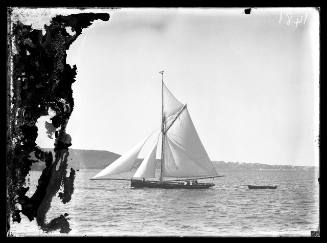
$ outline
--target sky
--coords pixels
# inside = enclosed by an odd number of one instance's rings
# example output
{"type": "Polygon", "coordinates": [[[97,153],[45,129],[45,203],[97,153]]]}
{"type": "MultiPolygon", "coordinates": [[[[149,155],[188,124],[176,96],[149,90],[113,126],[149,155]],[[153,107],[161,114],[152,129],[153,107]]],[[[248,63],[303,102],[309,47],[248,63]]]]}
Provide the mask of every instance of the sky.
{"type": "MultiPolygon", "coordinates": [[[[110,18],[108,22],[96,21],[81,34],[67,52],[67,63],[77,66],[76,81],[73,85],[73,94],[75,106],[66,130],[72,137],[72,148],[108,150],[120,154],[124,153],[156,129],[160,129],[161,115],[161,76],[158,72],[165,69],[164,82],[177,99],[183,103],[187,103],[189,112],[202,142],[211,160],[256,163],[300,165],[319,165],[318,145],[319,105],[319,13],[313,8],[294,9],[282,8],[253,9],[250,15],[244,14],[243,9],[234,8],[214,9],[192,9],[171,8],[167,9],[97,9],[97,12],[110,12],[110,18]]],[[[53,147],[54,141],[43,135],[45,116],[38,123],[40,133],[36,143],[42,147],[53,147]]]]}

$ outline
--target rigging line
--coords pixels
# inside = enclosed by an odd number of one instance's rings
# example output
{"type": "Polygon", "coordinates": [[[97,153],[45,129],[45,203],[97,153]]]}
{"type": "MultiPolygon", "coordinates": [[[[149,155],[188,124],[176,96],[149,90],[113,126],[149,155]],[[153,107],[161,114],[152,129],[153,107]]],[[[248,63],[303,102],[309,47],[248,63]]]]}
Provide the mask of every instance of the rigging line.
{"type": "Polygon", "coordinates": [[[137,157],[138,157],[141,151],[146,143],[150,138],[151,137],[156,134],[157,131],[159,134],[157,135],[160,135],[160,130],[159,132],[158,129],[156,129],[154,130],[153,131],[144,141],[143,145],[141,147],[140,151],[138,152],[137,157]]]}
{"type": "Polygon", "coordinates": [[[145,138],[147,139],[145,139],[141,149],[143,148],[145,143],[150,139],[150,137],[154,136],[157,132],[159,136],[160,134],[160,130],[158,129],[156,129],[152,131],[148,137],[145,138]]]}
{"type": "Polygon", "coordinates": [[[156,143],[158,148],[159,139],[160,139],[161,132],[160,131],[157,138],[157,142],[156,143]]]}
{"type": "Polygon", "coordinates": [[[152,136],[157,132],[158,132],[160,136],[160,129],[155,129],[153,130],[152,131],[149,136],[148,138],[152,136]]]}
{"type": "MultiPolygon", "coordinates": [[[[152,136],[156,135],[157,137],[157,141],[156,141],[152,144],[157,146],[158,144],[161,132],[156,130],[156,131],[151,134],[147,139],[148,139],[152,136]],[[159,134],[154,133],[156,132],[159,134]]],[[[146,156],[143,158],[139,158],[137,159],[142,159],[143,161],[140,163],[138,167],[142,164],[144,160],[146,156]]],[[[142,148],[143,150],[143,145],[142,148]]]]}
{"type": "Polygon", "coordinates": [[[187,109],[187,104],[185,104],[178,113],[172,122],[168,127],[167,129],[166,127],[165,133],[167,133],[167,132],[177,119],[185,109],[186,107],[187,109]]]}

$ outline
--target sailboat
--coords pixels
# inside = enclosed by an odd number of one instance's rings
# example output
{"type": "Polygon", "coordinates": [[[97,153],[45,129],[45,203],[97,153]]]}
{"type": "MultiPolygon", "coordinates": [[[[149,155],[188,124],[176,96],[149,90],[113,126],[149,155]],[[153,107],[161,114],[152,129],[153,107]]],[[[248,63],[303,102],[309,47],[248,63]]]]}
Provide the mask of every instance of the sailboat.
{"type": "Polygon", "coordinates": [[[127,152],[91,178],[93,180],[101,180],[105,179],[114,180],[127,180],[123,178],[112,178],[113,175],[121,174],[136,169],[132,178],[126,179],[131,181],[131,188],[144,188],[142,187],[157,188],[176,189],[180,188],[189,189],[199,189],[211,187],[215,185],[213,182],[197,182],[201,179],[213,179],[220,176],[217,172],[204,147],[199,137],[192,121],[186,104],[182,104],[170,91],[165,84],[163,80],[163,75],[164,71],[161,71],[161,95],[162,99],[161,116],[161,130],[155,131],[155,142],[139,166],[137,167],[139,154],[147,141],[153,134],[144,139],[127,152]],[[158,146],[161,146],[160,173],[158,179],[156,175],[157,165],[156,155],[158,146]]]}

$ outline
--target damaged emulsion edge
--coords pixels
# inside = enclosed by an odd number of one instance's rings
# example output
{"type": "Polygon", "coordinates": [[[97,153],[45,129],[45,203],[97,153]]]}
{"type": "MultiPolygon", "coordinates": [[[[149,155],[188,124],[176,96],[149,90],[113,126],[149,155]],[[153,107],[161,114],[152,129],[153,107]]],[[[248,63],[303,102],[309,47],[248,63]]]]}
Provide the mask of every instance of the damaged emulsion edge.
{"type": "Polygon", "coordinates": [[[42,30],[33,29],[30,25],[26,25],[18,21],[11,21],[12,8],[7,8],[8,31],[7,88],[7,160],[6,167],[7,193],[6,230],[8,236],[13,236],[10,232],[10,216],[13,222],[20,222],[22,213],[31,221],[35,219],[39,227],[45,232],[58,230],[62,233],[67,233],[71,231],[70,225],[67,217],[69,213],[64,213],[46,223],[46,215],[50,207],[52,199],[61,188],[62,192],[57,193],[63,204],[70,201],[74,188],[75,170],[71,167],[68,178],[66,172],[69,153],[68,148],[71,144],[71,136],[64,131],[73,109],[74,103],[71,84],[75,81],[77,67],[66,63],[66,51],[82,32],[83,29],[91,25],[94,20],[109,21],[109,13],[85,13],[73,14],[66,16],[58,15],[51,19],[50,24],[44,26],[46,31],[43,36],[42,30]],[[53,152],[42,150],[35,142],[38,135],[36,124],[37,119],[48,114],[49,107],[56,112],[52,120],[51,126],[47,125],[47,133],[55,134],[55,143],[53,152]],[[33,163],[41,160],[46,166],[41,173],[36,190],[31,197],[25,196],[29,188],[25,186],[25,181],[33,163]],[[71,35],[66,31],[65,27],[71,27],[75,34],[71,35]]]}

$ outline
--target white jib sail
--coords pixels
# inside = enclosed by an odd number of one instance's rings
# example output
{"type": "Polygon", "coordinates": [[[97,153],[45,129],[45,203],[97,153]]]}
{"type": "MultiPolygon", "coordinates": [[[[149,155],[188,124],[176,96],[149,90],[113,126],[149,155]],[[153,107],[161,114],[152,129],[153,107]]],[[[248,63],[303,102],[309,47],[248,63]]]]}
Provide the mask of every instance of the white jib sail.
{"type": "Polygon", "coordinates": [[[121,173],[130,171],[133,167],[137,161],[137,157],[144,144],[146,140],[151,136],[147,137],[131,149],[105,168],[93,177],[92,179],[101,179],[108,178],[108,176],[121,173]]]}
{"type": "Polygon", "coordinates": [[[163,104],[164,110],[163,108],[164,115],[166,118],[174,114],[183,107],[183,104],[175,98],[175,97],[169,90],[166,86],[167,85],[163,84],[163,104]]]}
{"type": "Polygon", "coordinates": [[[164,154],[163,176],[165,177],[188,178],[212,176],[218,175],[197,133],[188,111],[186,107],[177,119],[167,132],[164,144],[165,145],[164,154]]]}
{"type": "Polygon", "coordinates": [[[133,178],[139,178],[137,179],[146,178],[155,178],[156,162],[156,153],[157,149],[158,139],[157,139],[154,145],[141,164],[134,175],[133,178]]]}

